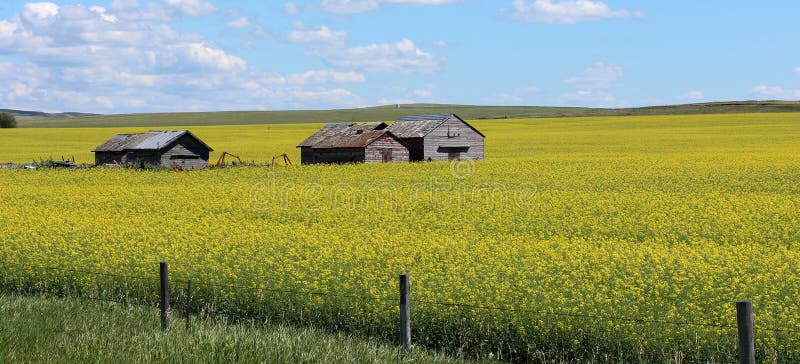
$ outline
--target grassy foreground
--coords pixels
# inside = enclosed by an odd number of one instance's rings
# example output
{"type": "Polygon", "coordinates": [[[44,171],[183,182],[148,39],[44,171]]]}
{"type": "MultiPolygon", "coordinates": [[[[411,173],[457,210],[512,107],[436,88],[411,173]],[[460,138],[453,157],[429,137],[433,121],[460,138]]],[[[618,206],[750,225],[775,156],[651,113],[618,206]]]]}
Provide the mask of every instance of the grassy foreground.
{"type": "Polygon", "coordinates": [[[166,332],[161,330],[158,313],[155,309],[73,299],[13,296],[0,296],[0,358],[0,362],[12,363],[31,362],[63,363],[68,362],[138,363],[159,362],[328,363],[372,363],[395,362],[454,363],[458,360],[414,350],[404,359],[398,348],[383,346],[354,340],[343,335],[328,335],[313,330],[282,327],[255,328],[248,326],[201,320],[193,320],[191,330],[186,331],[180,317],[173,315],[174,326],[166,332]]]}

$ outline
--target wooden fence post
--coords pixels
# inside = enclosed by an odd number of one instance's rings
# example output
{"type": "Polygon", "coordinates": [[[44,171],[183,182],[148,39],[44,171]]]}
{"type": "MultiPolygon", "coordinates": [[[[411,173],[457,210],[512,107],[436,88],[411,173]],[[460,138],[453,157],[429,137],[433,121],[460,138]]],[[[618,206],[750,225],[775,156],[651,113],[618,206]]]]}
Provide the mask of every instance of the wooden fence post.
{"type": "Polygon", "coordinates": [[[186,297],[185,312],[185,326],[186,330],[189,330],[190,326],[190,315],[192,295],[191,290],[192,292],[192,281],[190,278],[187,283],[186,297]]]}
{"type": "Polygon", "coordinates": [[[737,321],[739,341],[739,364],[755,364],[755,351],[754,328],[752,306],[752,301],[736,301],[737,317],[737,321]]]}
{"type": "Polygon", "coordinates": [[[168,328],[169,324],[168,312],[169,308],[169,303],[168,274],[168,266],[166,262],[160,262],[159,266],[160,276],[160,303],[161,319],[162,329],[165,330],[168,328]]]}
{"type": "Polygon", "coordinates": [[[404,352],[408,352],[410,348],[411,342],[410,306],[410,289],[408,275],[402,273],[399,278],[400,298],[400,329],[401,341],[404,352]]]}

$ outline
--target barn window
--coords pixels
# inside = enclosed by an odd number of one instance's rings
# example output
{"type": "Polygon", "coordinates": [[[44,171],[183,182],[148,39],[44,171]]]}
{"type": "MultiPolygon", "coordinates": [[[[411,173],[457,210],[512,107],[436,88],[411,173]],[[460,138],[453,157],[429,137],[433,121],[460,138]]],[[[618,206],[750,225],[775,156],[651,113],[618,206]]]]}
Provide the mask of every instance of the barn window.
{"type": "Polygon", "coordinates": [[[184,160],[199,159],[199,156],[195,155],[174,155],[170,156],[171,161],[172,160],[184,160]]]}

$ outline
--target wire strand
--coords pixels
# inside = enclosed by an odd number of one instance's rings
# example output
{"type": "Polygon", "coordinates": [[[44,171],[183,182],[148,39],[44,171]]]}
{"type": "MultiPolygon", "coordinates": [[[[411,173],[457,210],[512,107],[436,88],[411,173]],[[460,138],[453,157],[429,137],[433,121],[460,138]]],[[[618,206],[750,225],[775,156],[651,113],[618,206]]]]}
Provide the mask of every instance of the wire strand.
{"type": "MultiPolygon", "coordinates": [[[[452,303],[423,300],[411,302],[433,305],[510,312],[522,312],[550,316],[585,318],[648,324],[659,324],[683,326],[712,327],[716,328],[735,329],[735,325],[718,324],[707,322],[663,320],[609,315],[599,315],[514,308],[462,303],[452,303]]],[[[341,294],[319,291],[253,287],[225,284],[217,284],[191,279],[197,286],[205,286],[238,290],[306,295],[356,299],[361,301],[394,302],[396,298],[382,298],[371,296],[341,294]]],[[[92,275],[98,275],[144,281],[153,281],[158,277],[149,277],[126,275],[80,269],[57,267],[49,267],[29,265],[22,265],[4,262],[3,266],[11,266],[21,268],[64,271],[92,275]]],[[[140,306],[151,306],[151,304],[134,301],[109,299],[80,295],[76,298],[113,303],[128,304],[140,306]]],[[[800,334],[800,330],[773,328],[764,328],[758,327],[757,329],[763,331],[800,334]]],[[[173,283],[188,283],[189,279],[173,279],[173,283]]],[[[192,293],[192,299],[199,299],[196,293],[192,293]]]]}

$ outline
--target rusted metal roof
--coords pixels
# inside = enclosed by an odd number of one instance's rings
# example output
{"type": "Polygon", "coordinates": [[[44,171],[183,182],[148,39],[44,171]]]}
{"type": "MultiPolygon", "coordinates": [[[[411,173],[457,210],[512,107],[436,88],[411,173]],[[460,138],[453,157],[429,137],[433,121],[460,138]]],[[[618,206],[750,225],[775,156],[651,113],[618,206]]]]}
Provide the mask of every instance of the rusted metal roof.
{"type": "Polygon", "coordinates": [[[482,136],[484,135],[461,118],[454,114],[439,114],[435,115],[431,115],[409,116],[398,119],[391,125],[386,128],[401,139],[414,138],[421,138],[425,136],[449,119],[454,118],[460,121],[482,136]]]}
{"type": "Polygon", "coordinates": [[[177,131],[150,131],[146,133],[132,134],[120,134],[113,137],[101,145],[95,148],[92,152],[120,152],[128,150],[159,150],[169,145],[176,140],[187,134],[196,140],[211,151],[214,150],[187,130],[179,130],[177,131]]]}
{"type": "Polygon", "coordinates": [[[298,147],[309,147],[318,149],[329,148],[361,148],[368,145],[386,133],[387,124],[382,122],[373,122],[371,123],[340,123],[328,124],[299,144],[298,147]]]}

